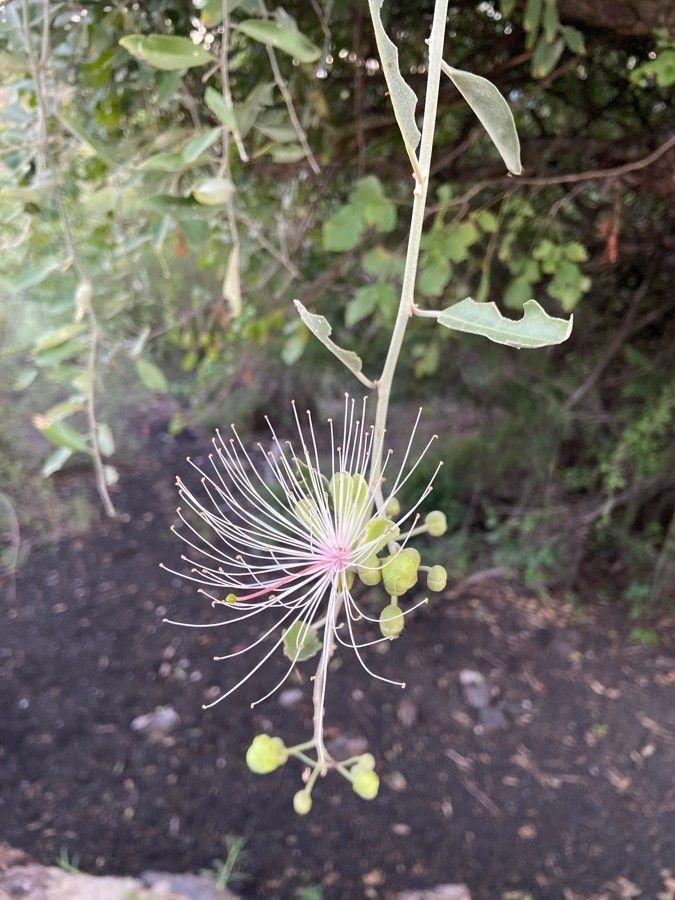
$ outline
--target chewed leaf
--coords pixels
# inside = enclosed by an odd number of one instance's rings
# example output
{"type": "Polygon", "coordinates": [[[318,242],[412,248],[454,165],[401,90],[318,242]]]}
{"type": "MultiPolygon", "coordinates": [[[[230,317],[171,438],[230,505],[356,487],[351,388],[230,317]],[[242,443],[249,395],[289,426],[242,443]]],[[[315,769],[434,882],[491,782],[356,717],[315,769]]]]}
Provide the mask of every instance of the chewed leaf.
{"type": "Polygon", "coordinates": [[[450,67],[447,63],[441,62],[442,70],[448,75],[473,111],[489,135],[503,159],[509,171],[519,176],[523,172],[520,157],[520,144],[513,116],[506,100],[496,86],[484,77],[450,67]]]}
{"type": "Polygon", "coordinates": [[[421,137],[415,118],[415,111],[417,103],[417,95],[400,74],[398,48],[385,31],[381,17],[381,10],[384,0],[368,0],[378,50],[394,113],[409,156],[416,160],[415,153],[421,137]]]}
{"type": "Polygon", "coordinates": [[[514,320],[504,317],[494,303],[479,303],[471,298],[467,298],[442,311],[437,317],[439,324],[454,330],[483,336],[496,343],[518,348],[537,348],[562,343],[569,337],[572,329],[573,317],[563,319],[549,316],[536,300],[532,299],[525,301],[522,319],[514,320]]]}
{"type": "Polygon", "coordinates": [[[328,320],[323,316],[309,312],[300,301],[294,299],[294,303],[303,322],[315,336],[322,343],[349,369],[359,376],[362,369],[362,361],[358,355],[352,351],[345,350],[334,343],[330,338],[332,330],[328,320]]]}

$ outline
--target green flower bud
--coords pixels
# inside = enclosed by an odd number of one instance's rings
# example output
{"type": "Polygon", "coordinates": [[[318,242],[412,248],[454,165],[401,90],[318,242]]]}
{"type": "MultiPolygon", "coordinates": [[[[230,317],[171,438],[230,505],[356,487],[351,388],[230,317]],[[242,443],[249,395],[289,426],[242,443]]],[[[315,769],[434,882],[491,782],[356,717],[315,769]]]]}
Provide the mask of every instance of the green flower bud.
{"type": "Polygon", "coordinates": [[[379,788],[379,778],[375,772],[371,769],[365,768],[357,764],[352,770],[352,786],[355,793],[362,798],[368,800],[374,799],[377,795],[379,788]]]}
{"type": "Polygon", "coordinates": [[[419,552],[413,548],[405,548],[399,552],[388,557],[383,561],[382,574],[385,590],[392,596],[398,597],[408,591],[418,582],[418,570],[421,560],[419,552]]]}
{"type": "Polygon", "coordinates": [[[373,770],[375,766],[375,760],[374,756],[370,753],[365,753],[360,756],[357,762],[358,766],[364,769],[373,770]]]}
{"type": "Polygon", "coordinates": [[[446,533],[447,529],[447,522],[445,514],[437,509],[427,514],[425,521],[425,525],[430,535],[434,537],[439,537],[446,533]]]}
{"type": "Polygon", "coordinates": [[[371,544],[371,542],[376,541],[372,549],[372,553],[376,554],[382,550],[389,542],[395,540],[400,535],[400,530],[396,524],[389,519],[378,517],[371,518],[366,526],[363,544],[371,544]]]}
{"type": "Polygon", "coordinates": [[[232,196],[233,190],[232,184],[228,179],[218,178],[209,178],[202,182],[193,189],[193,193],[198,202],[204,205],[222,205],[232,196]]]}
{"type": "Polygon", "coordinates": [[[293,511],[295,514],[312,533],[319,528],[320,517],[317,505],[314,498],[304,497],[295,504],[293,511]]]}
{"type": "Polygon", "coordinates": [[[368,484],[362,475],[358,474],[352,475],[346,472],[338,472],[333,475],[329,483],[329,489],[335,508],[347,513],[357,521],[366,514],[368,504],[368,484]]]}
{"type": "Polygon", "coordinates": [[[383,609],[380,615],[380,629],[383,636],[393,639],[399,636],[404,627],[404,617],[398,605],[392,603],[383,609]]]}
{"type": "Polygon", "coordinates": [[[312,807],[312,801],[311,794],[305,790],[300,790],[293,796],[293,805],[295,812],[299,815],[307,815],[310,811],[312,807]]]}
{"type": "Polygon", "coordinates": [[[257,774],[268,774],[287,762],[288,754],[282,740],[277,737],[272,737],[266,734],[260,734],[255,736],[246,753],[246,763],[250,770],[257,774]]]}
{"type": "Polygon", "coordinates": [[[380,562],[377,556],[370,556],[358,569],[358,576],[362,583],[368,586],[372,586],[376,585],[380,582],[381,578],[380,562]]]}
{"type": "Polygon", "coordinates": [[[427,585],[429,589],[436,592],[443,591],[447,584],[447,571],[442,565],[435,565],[430,570],[427,576],[427,585]]]}
{"type": "Polygon", "coordinates": [[[399,500],[395,497],[390,498],[385,507],[385,513],[388,517],[392,518],[398,516],[401,511],[401,506],[399,500]]]}

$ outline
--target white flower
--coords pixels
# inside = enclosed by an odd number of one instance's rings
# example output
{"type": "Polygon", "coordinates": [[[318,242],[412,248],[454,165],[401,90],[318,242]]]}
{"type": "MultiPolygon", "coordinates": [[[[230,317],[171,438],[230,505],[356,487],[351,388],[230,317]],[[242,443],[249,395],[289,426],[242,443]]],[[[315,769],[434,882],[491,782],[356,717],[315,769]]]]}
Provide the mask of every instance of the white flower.
{"type": "MultiPolygon", "coordinates": [[[[416,528],[418,507],[430,491],[433,477],[413,507],[394,520],[387,517],[386,510],[399,508],[392,500],[412,474],[434,439],[430,439],[413,464],[409,463],[418,414],[396,478],[389,479],[390,450],[377,465],[374,432],[366,423],[366,406],[346,397],[342,425],[327,420],[329,443],[319,445],[309,411],[304,429],[293,403],[299,444],[281,443],[268,419],[271,437],[269,450],[257,443],[258,466],[233,427],[229,440],[218,432],[204,469],[188,460],[201,475],[202,496],[198,497],[177,477],[178,493],[193,515],[177,510],[183,526],[174,530],[193,551],[181,558],[192,566],[189,571],[173,573],[207,587],[199,590],[228,613],[226,620],[195,625],[167,620],[173,624],[207,628],[226,626],[269,611],[275,613],[275,622],[248,646],[215,659],[229,659],[264,645],[264,653],[246,675],[209,705],[214,706],[251,678],[284,643],[284,635],[293,634],[290,665],[283,678],[255,703],[268,698],[282,685],[300,659],[306,656],[311,637],[318,650],[317,632],[323,627],[323,665],[327,666],[334,640],[353,649],[365,669],[376,678],[405,686],[373,673],[364,662],[359,649],[390,637],[356,643],[353,623],[360,619],[376,623],[381,620],[365,613],[351,591],[356,570],[370,584],[369,576],[398,560],[411,536],[427,529],[416,528]],[[326,476],[322,474],[322,450],[330,461],[326,476]],[[376,556],[388,545],[390,555],[384,560],[376,556]],[[203,524],[208,525],[209,537],[203,537],[203,524]]],[[[417,551],[405,551],[416,556],[415,580],[419,563],[417,551]]]]}

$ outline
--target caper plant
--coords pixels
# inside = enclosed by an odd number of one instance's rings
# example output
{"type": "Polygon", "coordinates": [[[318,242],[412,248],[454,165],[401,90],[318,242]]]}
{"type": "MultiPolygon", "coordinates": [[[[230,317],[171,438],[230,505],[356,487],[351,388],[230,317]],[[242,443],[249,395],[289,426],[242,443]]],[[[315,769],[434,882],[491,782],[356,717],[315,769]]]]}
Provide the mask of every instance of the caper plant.
{"type": "Polygon", "coordinates": [[[253,772],[266,775],[293,758],[304,766],[304,784],[292,800],[297,814],[309,813],[316,780],[332,770],[345,778],[361,798],[374,799],[380,785],[371,753],[340,760],[332,756],[324,742],[324,710],[329,663],[337,645],[351,649],[369,675],[404,689],[405,684],[372,671],[361,651],[375,643],[399,638],[407,616],[427,599],[406,599],[424,577],[428,591],[444,591],[447,573],[441,565],[425,566],[412,541],[422,535],[441,537],[446,531],[446,516],[438,509],[421,518],[419,508],[432,489],[433,477],[410,508],[402,510],[399,490],[433,444],[433,437],[417,455],[412,450],[419,414],[406,447],[384,449],[390,396],[408,324],[413,315],[429,318],[447,328],[479,335],[511,347],[541,347],[566,340],[573,321],[549,317],[535,300],[526,301],[520,321],[504,318],[494,304],[466,298],[441,311],[422,308],[415,301],[415,287],[428,188],[440,81],[444,73],[451,79],[487,131],[512,175],[521,173],[519,142],[510,108],[495,86],[480,76],[452,68],[443,58],[448,0],[436,0],[428,49],[426,92],[421,132],[415,118],[417,98],[399,71],[397,47],[386,32],[381,17],[382,0],[368,0],[382,68],[394,113],[412,169],[412,210],[400,301],[384,366],[378,378],[368,376],[358,355],[333,343],[329,321],[294,301],[304,324],[372,394],[375,408],[371,425],[369,401],[346,397],[341,421],[328,420],[321,439],[310,414],[301,414],[293,407],[298,436],[296,444],[281,441],[270,422],[271,445],[247,449],[234,426],[229,437],[218,432],[206,466],[197,466],[202,488],[195,494],[180,477],[177,482],[183,506],[178,511],[183,524],[176,531],[199,558],[182,557],[192,567],[181,575],[204,586],[199,589],[224,615],[224,620],[191,627],[219,628],[271,612],[275,620],[253,642],[218,659],[229,659],[266,646],[264,654],[242,678],[209,705],[218,704],[251,679],[276,652],[283,649],[289,663],[281,679],[252,705],[262,702],[284,683],[298,663],[318,654],[319,662],[313,679],[314,731],[306,741],[288,746],[280,736],[257,734],[247,751],[246,762],[253,772]],[[380,636],[360,641],[355,626],[363,622],[379,626],[380,636]],[[391,465],[395,450],[403,452],[400,466],[391,465]],[[328,465],[322,465],[320,449],[328,447],[328,465]],[[364,598],[359,595],[358,583],[372,590],[364,598]],[[380,613],[372,608],[379,596],[380,613]]]}

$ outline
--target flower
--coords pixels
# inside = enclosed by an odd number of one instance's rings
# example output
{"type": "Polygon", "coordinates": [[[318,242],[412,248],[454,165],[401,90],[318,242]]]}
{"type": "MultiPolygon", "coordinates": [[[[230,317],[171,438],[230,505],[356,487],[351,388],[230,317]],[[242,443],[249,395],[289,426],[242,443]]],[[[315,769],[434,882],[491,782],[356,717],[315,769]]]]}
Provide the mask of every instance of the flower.
{"type": "MultiPolygon", "coordinates": [[[[293,403],[298,443],[281,442],[269,420],[270,447],[257,443],[257,453],[247,450],[234,425],[229,439],[217,431],[207,463],[202,467],[187,459],[200,475],[201,492],[194,494],[181,478],[176,478],[180,496],[189,512],[177,509],[182,525],[173,529],[192,551],[181,558],[191,566],[188,572],[171,572],[203,586],[199,591],[227,613],[225,620],[202,624],[168,621],[190,627],[214,628],[234,624],[266,612],[274,614],[274,621],[250,645],[215,659],[227,660],[270,643],[251,670],[207,706],[218,704],[250,679],[282,645],[291,663],[281,680],[253,705],[271,696],[284,682],[298,662],[322,650],[321,666],[326,667],[335,642],[353,649],[364,669],[376,678],[404,687],[403,683],[373,673],[361,656],[361,648],[395,637],[403,628],[403,611],[392,616],[398,628],[386,627],[382,637],[359,644],[353,626],[359,620],[379,624],[380,616],[366,613],[353,594],[355,572],[367,584],[382,583],[391,594],[385,598],[387,608],[417,582],[420,553],[406,546],[410,537],[427,529],[417,527],[419,506],[431,490],[432,477],[416,503],[403,515],[395,498],[435,439],[431,438],[413,464],[408,464],[419,419],[418,414],[397,475],[389,480],[392,450],[385,455],[377,445],[374,429],[366,424],[366,401],[359,405],[347,396],[341,425],[327,419],[327,441],[320,443],[309,411],[304,426],[293,403]],[[321,445],[327,464],[323,475],[321,445]]],[[[322,682],[325,692],[325,667],[322,682]]]]}

